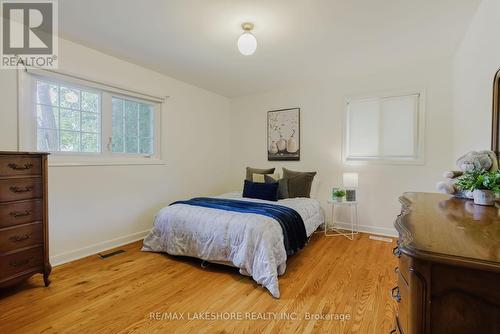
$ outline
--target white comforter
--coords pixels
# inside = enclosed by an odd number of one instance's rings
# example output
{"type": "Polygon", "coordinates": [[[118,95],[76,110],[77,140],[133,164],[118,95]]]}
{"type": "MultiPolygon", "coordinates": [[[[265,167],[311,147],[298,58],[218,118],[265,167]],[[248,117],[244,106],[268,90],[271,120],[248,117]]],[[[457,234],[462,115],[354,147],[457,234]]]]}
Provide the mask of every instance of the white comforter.
{"type": "MultiPolygon", "coordinates": [[[[272,218],[256,214],[241,213],[182,204],[178,204],[162,208],[156,216],[154,227],[144,241],[143,251],[165,252],[171,255],[178,255],[196,257],[207,261],[227,263],[239,268],[241,274],[251,276],[255,281],[268,289],[276,299],[280,296],[278,280],[278,275],[283,275],[285,271],[287,255],[284,247],[283,234],[280,224],[272,218]]],[[[274,202],[243,198],[240,193],[229,193],[218,197],[283,205],[291,208],[298,212],[304,221],[307,235],[310,236],[324,221],[324,217],[318,200],[307,198],[298,198],[286,199],[274,202]]]]}

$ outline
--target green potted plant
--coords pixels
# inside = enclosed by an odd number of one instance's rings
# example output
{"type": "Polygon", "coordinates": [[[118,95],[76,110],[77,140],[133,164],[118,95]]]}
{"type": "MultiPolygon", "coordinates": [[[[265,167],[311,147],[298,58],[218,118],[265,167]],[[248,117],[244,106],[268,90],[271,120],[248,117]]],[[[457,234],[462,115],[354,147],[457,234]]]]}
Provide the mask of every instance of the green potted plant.
{"type": "Polygon", "coordinates": [[[346,191],[342,189],[337,189],[333,191],[334,200],[335,199],[340,202],[341,201],[342,201],[346,194],[346,191]]]}
{"type": "Polygon", "coordinates": [[[458,179],[456,184],[459,189],[473,192],[474,204],[483,205],[494,205],[495,200],[497,195],[500,195],[500,171],[490,172],[483,170],[477,170],[479,171],[466,172],[461,176],[458,179]]]}

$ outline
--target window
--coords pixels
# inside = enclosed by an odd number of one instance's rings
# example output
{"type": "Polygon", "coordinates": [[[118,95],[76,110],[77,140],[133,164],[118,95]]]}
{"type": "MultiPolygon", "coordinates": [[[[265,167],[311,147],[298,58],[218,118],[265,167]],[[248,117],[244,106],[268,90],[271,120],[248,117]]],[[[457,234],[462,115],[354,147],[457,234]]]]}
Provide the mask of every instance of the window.
{"type": "Polygon", "coordinates": [[[112,152],[117,153],[149,154],[153,154],[153,105],[114,97],[112,97],[112,152]]]}
{"type": "Polygon", "coordinates": [[[345,162],[367,161],[413,163],[423,162],[423,93],[415,93],[395,94],[387,96],[349,99],[347,103],[347,111],[345,137],[344,158],[345,162]]]}
{"type": "Polygon", "coordinates": [[[20,115],[20,149],[42,151],[52,153],[49,162],[57,164],[96,164],[161,163],[160,149],[161,109],[163,99],[65,75],[52,73],[41,70],[31,70],[23,75],[20,81],[21,102],[20,115]]]}

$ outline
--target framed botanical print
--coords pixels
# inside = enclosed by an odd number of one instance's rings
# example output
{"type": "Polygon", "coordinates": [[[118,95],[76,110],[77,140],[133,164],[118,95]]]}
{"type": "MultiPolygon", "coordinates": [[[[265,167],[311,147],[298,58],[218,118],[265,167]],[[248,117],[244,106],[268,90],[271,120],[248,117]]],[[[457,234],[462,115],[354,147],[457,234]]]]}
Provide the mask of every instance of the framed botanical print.
{"type": "Polygon", "coordinates": [[[292,108],[286,109],[268,111],[267,118],[267,147],[268,161],[296,161],[300,160],[300,108],[292,108]]]}

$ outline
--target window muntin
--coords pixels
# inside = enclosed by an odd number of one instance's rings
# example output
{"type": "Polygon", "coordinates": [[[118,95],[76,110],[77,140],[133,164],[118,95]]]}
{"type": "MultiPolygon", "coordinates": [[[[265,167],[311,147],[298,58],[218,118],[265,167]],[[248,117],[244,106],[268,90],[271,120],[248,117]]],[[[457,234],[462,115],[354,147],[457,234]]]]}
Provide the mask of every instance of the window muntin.
{"type": "Polygon", "coordinates": [[[111,149],[113,153],[139,154],[144,155],[150,155],[154,153],[154,105],[113,96],[112,99],[112,132],[111,149]]]}
{"type": "Polygon", "coordinates": [[[70,86],[63,83],[56,83],[37,79],[35,85],[36,93],[37,145],[37,151],[64,152],[97,153],[101,152],[101,115],[100,111],[101,97],[100,93],[70,86]]]}

